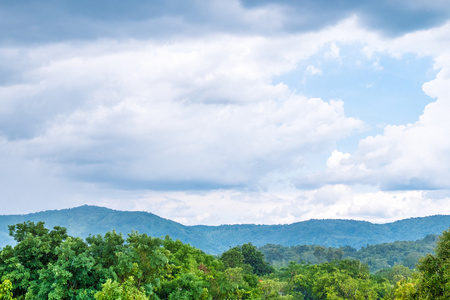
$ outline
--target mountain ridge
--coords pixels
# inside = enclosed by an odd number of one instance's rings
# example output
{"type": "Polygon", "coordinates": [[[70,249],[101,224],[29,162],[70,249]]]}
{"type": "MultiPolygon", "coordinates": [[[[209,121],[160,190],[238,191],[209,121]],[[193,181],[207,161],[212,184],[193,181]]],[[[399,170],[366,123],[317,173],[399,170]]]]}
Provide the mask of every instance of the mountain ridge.
{"type": "Polygon", "coordinates": [[[314,219],[287,224],[272,225],[252,224],[228,224],[212,226],[206,225],[184,225],[149,212],[139,211],[124,211],[89,205],[84,205],[79,207],[57,210],[50,210],[20,215],[0,215],[0,247],[14,243],[8,232],[7,226],[28,221],[44,221],[48,229],[54,226],[62,226],[67,228],[70,235],[86,238],[90,234],[103,234],[109,231],[115,230],[125,235],[134,230],[156,237],[163,237],[167,235],[174,239],[178,239],[211,254],[218,254],[232,247],[250,242],[257,246],[262,246],[268,244],[277,244],[285,246],[304,245],[318,245],[330,247],[349,246],[360,248],[365,246],[403,240],[408,241],[420,239],[430,234],[440,234],[444,230],[450,227],[450,215],[436,215],[425,217],[409,218],[388,223],[377,224],[366,221],[339,219],[314,219]]]}

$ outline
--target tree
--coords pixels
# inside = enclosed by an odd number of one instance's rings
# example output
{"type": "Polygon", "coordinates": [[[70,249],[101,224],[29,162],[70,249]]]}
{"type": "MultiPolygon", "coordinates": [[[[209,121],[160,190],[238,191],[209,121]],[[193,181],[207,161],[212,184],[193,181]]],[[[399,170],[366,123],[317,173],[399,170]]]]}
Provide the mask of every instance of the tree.
{"type": "Polygon", "coordinates": [[[245,293],[245,290],[248,289],[248,284],[244,281],[243,272],[242,268],[238,267],[236,268],[230,268],[226,269],[223,273],[218,274],[218,278],[217,279],[218,283],[219,291],[217,299],[242,299],[242,297],[245,293]]]}
{"type": "Polygon", "coordinates": [[[163,299],[176,300],[193,300],[208,299],[209,295],[206,282],[205,282],[199,277],[192,273],[184,273],[179,276],[173,280],[169,281],[163,282],[161,289],[162,292],[157,294],[163,299]]]}
{"type": "Polygon", "coordinates": [[[396,283],[395,296],[395,300],[403,300],[416,299],[417,293],[417,280],[412,278],[407,278],[401,280],[396,283]]]}
{"type": "Polygon", "coordinates": [[[244,263],[244,257],[242,251],[239,247],[233,247],[223,253],[222,254],[220,258],[223,262],[225,268],[232,268],[241,267],[244,263]]]}
{"type": "Polygon", "coordinates": [[[86,238],[86,241],[89,245],[89,250],[91,254],[95,259],[97,264],[101,265],[104,268],[109,268],[117,265],[117,261],[118,261],[116,253],[119,251],[123,250],[125,241],[122,235],[113,230],[114,231],[106,232],[104,236],[100,235],[90,236],[86,238]]]}
{"type": "Polygon", "coordinates": [[[0,285],[0,300],[12,300],[16,298],[13,298],[12,289],[13,289],[12,284],[10,280],[4,280],[0,285]]]}
{"type": "Polygon", "coordinates": [[[27,293],[27,298],[34,299],[75,299],[82,299],[91,298],[95,291],[96,285],[96,280],[97,276],[93,276],[95,260],[88,254],[88,245],[82,239],[69,237],[55,250],[59,258],[54,262],[49,264],[44,268],[39,271],[39,280],[31,283],[27,293]]]}
{"type": "Polygon", "coordinates": [[[24,296],[31,283],[39,280],[39,271],[45,268],[50,264],[55,262],[58,258],[56,251],[63,241],[68,237],[66,228],[55,226],[51,231],[44,227],[44,222],[35,223],[30,221],[22,223],[8,226],[10,235],[15,239],[17,243],[15,247],[7,246],[0,252],[0,275],[3,280],[7,279],[11,281],[14,288],[13,293],[17,296],[24,296]]]}
{"type": "Polygon", "coordinates": [[[148,300],[149,298],[145,295],[145,291],[141,288],[137,288],[135,284],[134,278],[131,276],[121,284],[116,281],[112,281],[111,279],[108,279],[107,282],[102,285],[102,290],[97,292],[94,296],[96,300],[148,300]]]}
{"type": "Polygon", "coordinates": [[[379,281],[370,276],[369,269],[367,265],[361,263],[357,260],[351,260],[346,259],[339,261],[335,261],[312,265],[291,263],[288,268],[281,270],[280,278],[288,282],[286,289],[286,294],[295,295],[299,299],[301,295],[306,300],[331,299],[392,299],[393,285],[387,284],[383,280],[379,281]]]}
{"type": "Polygon", "coordinates": [[[127,245],[122,251],[117,252],[118,260],[117,264],[114,269],[118,277],[119,282],[123,282],[133,275],[135,286],[140,289],[142,286],[148,295],[153,295],[155,288],[159,287],[161,283],[161,280],[167,271],[168,261],[168,251],[163,248],[161,239],[151,237],[145,234],[140,234],[135,231],[128,234],[127,245]]]}
{"type": "Polygon", "coordinates": [[[291,295],[284,295],[286,289],[288,284],[286,282],[282,282],[278,280],[270,279],[265,279],[267,280],[262,280],[260,281],[258,286],[261,294],[261,299],[266,300],[291,300],[295,298],[291,295]]]}
{"type": "Polygon", "coordinates": [[[421,274],[421,277],[418,284],[418,296],[424,299],[450,299],[450,230],[446,230],[439,238],[436,247],[434,255],[429,254],[419,261],[418,268],[421,274]]]}
{"type": "Polygon", "coordinates": [[[326,251],[325,247],[320,246],[316,246],[314,249],[314,256],[316,257],[317,261],[317,262],[322,263],[326,261],[326,251]]]}
{"type": "Polygon", "coordinates": [[[250,243],[249,243],[242,245],[242,247],[243,263],[250,265],[253,269],[253,273],[260,276],[271,273],[275,270],[264,260],[264,255],[262,252],[258,251],[256,247],[250,243]]]}

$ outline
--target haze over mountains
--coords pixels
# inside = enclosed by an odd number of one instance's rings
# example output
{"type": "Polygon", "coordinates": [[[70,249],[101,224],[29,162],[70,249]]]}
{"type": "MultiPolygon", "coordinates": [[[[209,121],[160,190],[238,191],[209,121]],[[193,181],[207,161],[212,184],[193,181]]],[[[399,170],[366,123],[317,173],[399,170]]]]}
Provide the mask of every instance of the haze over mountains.
{"type": "Polygon", "coordinates": [[[268,244],[277,244],[285,246],[302,245],[319,245],[331,247],[350,246],[357,248],[369,245],[399,241],[407,241],[420,239],[430,234],[440,234],[450,226],[450,215],[438,215],[426,217],[406,219],[386,224],[374,224],[366,221],[344,220],[312,220],[283,225],[256,225],[252,224],[238,225],[205,226],[201,225],[193,226],[186,226],[147,212],[118,211],[102,207],[85,205],[76,208],[46,211],[24,215],[6,215],[0,216],[0,246],[3,247],[8,244],[13,244],[13,240],[8,235],[8,225],[24,222],[29,220],[34,222],[45,221],[47,229],[57,225],[67,227],[69,235],[75,236],[86,237],[91,234],[103,234],[108,231],[115,230],[125,235],[133,230],[157,237],[163,237],[167,235],[174,239],[178,239],[211,254],[219,254],[231,247],[250,242],[257,246],[262,246],[268,244]]]}

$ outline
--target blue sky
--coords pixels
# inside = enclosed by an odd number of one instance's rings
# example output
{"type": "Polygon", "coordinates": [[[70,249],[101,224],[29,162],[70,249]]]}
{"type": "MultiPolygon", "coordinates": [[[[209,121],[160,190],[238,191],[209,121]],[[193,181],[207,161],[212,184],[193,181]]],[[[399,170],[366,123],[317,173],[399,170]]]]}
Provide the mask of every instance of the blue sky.
{"type": "Polygon", "coordinates": [[[18,214],[90,204],[125,210],[144,210],[187,224],[261,223],[266,224],[290,223],[313,218],[348,218],[380,222],[388,222],[404,218],[449,213],[450,178],[449,99],[450,75],[450,9],[445,1],[324,1],[191,0],[187,1],[27,1],[0,1],[0,185],[3,214],[18,214]]]}

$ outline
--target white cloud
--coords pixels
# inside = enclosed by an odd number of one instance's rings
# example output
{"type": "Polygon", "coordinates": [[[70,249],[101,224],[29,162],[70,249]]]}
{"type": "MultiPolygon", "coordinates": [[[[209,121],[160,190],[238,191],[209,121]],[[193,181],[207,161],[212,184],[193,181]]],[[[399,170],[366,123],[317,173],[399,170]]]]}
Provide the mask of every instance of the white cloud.
{"type": "Polygon", "coordinates": [[[332,43],[330,46],[330,50],[325,53],[325,58],[332,59],[340,59],[341,57],[340,52],[340,48],[335,44],[337,43],[332,43]]]}
{"type": "MultiPolygon", "coordinates": [[[[117,185],[120,180],[126,189],[135,186],[150,188],[165,182],[170,186],[185,182],[186,187],[256,185],[267,174],[279,170],[290,171],[303,167],[297,164],[299,156],[315,156],[331,148],[338,139],[361,126],[361,122],[345,116],[342,102],[309,98],[293,93],[284,84],[273,85],[270,81],[273,76],[291,70],[298,61],[312,55],[324,41],[313,42],[310,35],[275,39],[271,38],[218,36],[205,41],[192,39],[165,43],[134,41],[121,43],[106,41],[94,44],[58,45],[27,50],[32,60],[22,78],[22,83],[1,88],[1,95],[11,100],[1,108],[15,119],[26,119],[27,115],[21,108],[26,107],[37,117],[35,122],[26,123],[27,133],[16,146],[22,149],[28,159],[38,158],[69,177],[88,182],[102,182],[117,185]]],[[[8,131],[7,121],[3,127],[4,135],[12,139],[13,133],[8,131]]]]}
{"type": "Polygon", "coordinates": [[[335,150],[330,154],[332,155],[328,158],[326,163],[327,167],[331,169],[341,166],[341,161],[350,157],[350,154],[348,153],[343,153],[336,150],[335,150]]]}
{"type": "Polygon", "coordinates": [[[327,173],[331,182],[362,182],[379,186],[384,189],[392,190],[401,189],[448,189],[450,176],[450,142],[447,136],[450,129],[450,120],[447,113],[450,109],[450,57],[445,51],[450,45],[448,39],[442,34],[449,31],[450,23],[437,29],[417,32],[395,39],[369,44],[366,49],[372,48],[379,52],[389,52],[395,55],[399,56],[412,52],[421,55],[430,55],[435,59],[436,65],[440,70],[435,79],[422,85],[424,92],[437,100],[426,106],[423,113],[417,121],[413,123],[399,126],[387,125],[384,129],[383,134],[368,137],[361,140],[357,151],[339,162],[339,168],[336,163],[336,151],[328,160],[333,163],[327,173]]]}
{"type": "Polygon", "coordinates": [[[313,75],[320,75],[322,74],[322,70],[320,68],[313,65],[308,65],[310,66],[307,66],[306,70],[308,74],[313,75]]]}
{"type": "Polygon", "coordinates": [[[364,220],[376,223],[392,222],[400,219],[450,213],[450,209],[447,204],[450,198],[446,197],[435,198],[424,191],[400,191],[392,192],[372,191],[357,191],[345,185],[326,185],[316,190],[302,190],[292,189],[288,191],[264,192],[248,192],[230,189],[201,192],[150,192],[134,198],[130,198],[125,202],[123,197],[106,197],[99,201],[93,201],[94,204],[107,206],[117,209],[150,211],[160,216],[188,225],[202,224],[215,225],[235,223],[274,224],[285,224],[312,219],[351,219],[364,220]]]}

